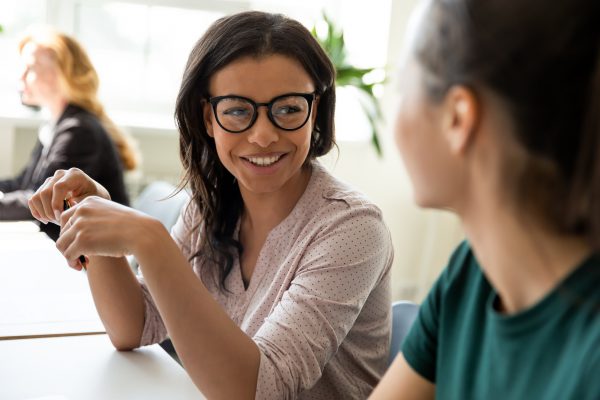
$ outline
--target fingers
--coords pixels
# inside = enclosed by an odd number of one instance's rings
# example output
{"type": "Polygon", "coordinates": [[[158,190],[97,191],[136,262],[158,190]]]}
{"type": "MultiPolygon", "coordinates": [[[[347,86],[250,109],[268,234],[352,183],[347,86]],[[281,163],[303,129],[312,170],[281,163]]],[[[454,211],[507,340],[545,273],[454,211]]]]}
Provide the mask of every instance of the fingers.
{"type": "MultiPolygon", "coordinates": [[[[30,209],[32,216],[36,219],[45,224],[49,221],[46,216],[43,205],[42,199],[39,190],[45,186],[45,182],[32,197],[28,201],[28,205],[30,209]]],[[[46,181],[48,181],[49,177],[46,181]]]]}
{"type": "Polygon", "coordinates": [[[135,217],[140,218],[137,214],[126,207],[96,196],[89,196],[62,213],[59,218],[61,233],[56,242],[56,246],[66,259],[70,267],[79,270],[87,264],[87,260],[82,263],[80,259],[81,255],[96,256],[120,257],[129,253],[129,239],[138,235],[128,235],[123,229],[129,225],[124,221],[132,219],[135,223],[135,217]]]}
{"type": "Polygon", "coordinates": [[[51,200],[54,182],[59,179],[64,173],[63,169],[55,172],[54,176],[48,177],[29,200],[28,204],[32,214],[34,217],[44,223],[47,223],[51,221],[57,223],[54,211],[52,209],[51,200]]]}
{"type": "Polygon", "coordinates": [[[54,183],[54,194],[52,200],[53,209],[63,210],[62,209],[64,199],[71,199],[71,205],[78,203],[86,197],[96,195],[97,190],[97,186],[95,181],[78,168],[71,168],[58,179],[54,183]]]}
{"type": "Polygon", "coordinates": [[[60,216],[61,229],[61,233],[56,242],[57,249],[62,253],[70,267],[79,271],[84,268],[80,260],[81,248],[84,247],[86,242],[85,237],[86,235],[81,232],[82,219],[75,215],[76,209],[69,209],[60,216]]]}
{"type": "Polygon", "coordinates": [[[72,168],[68,170],[57,170],[52,177],[47,178],[43,185],[36,191],[29,201],[29,206],[33,216],[37,219],[44,223],[51,222],[58,223],[61,214],[63,210],[63,200],[73,198],[77,202],[90,194],[94,194],[96,190],[96,183],[78,168],[72,168]]]}

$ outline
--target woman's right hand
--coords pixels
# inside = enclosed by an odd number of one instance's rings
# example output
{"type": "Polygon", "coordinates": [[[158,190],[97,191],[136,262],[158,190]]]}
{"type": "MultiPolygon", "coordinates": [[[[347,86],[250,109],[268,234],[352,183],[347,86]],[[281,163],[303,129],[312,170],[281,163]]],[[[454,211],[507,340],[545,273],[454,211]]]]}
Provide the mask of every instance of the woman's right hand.
{"type": "Polygon", "coordinates": [[[58,170],[41,185],[29,200],[28,203],[32,216],[43,223],[53,222],[59,224],[60,216],[63,210],[65,199],[69,200],[71,205],[77,204],[86,197],[95,196],[110,200],[110,195],[106,189],[79,169],[75,168],[71,168],[68,170],[58,170]]]}

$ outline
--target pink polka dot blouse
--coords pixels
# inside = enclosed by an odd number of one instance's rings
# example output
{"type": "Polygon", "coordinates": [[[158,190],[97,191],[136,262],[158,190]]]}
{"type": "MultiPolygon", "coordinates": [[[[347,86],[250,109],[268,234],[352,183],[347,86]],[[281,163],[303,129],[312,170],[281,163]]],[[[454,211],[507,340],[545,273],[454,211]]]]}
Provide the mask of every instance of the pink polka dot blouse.
{"type": "MultiPolygon", "coordinates": [[[[229,292],[220,291],[214,279],[202,276],[201,265],[206,261],[196,256],[190,263],[196,274],[235,323],[254,340],[261,352],[256,399],[362,399],[368,396],[385,371],[389,348],[391,322],[390,271],[393,255],[390,234],[383,222],[380,210],[362,195],[334,178],[316,161],[307,188],[290,214],[270,232],[260,253],[248,287],[244,287],[238,259],[224,282],[229,292]]],[[[187,258],[196,252],[199,239],[198,225],[200,217],[194,205],[190,205],[173,228],[172,236],[187,258]]],[[[146,315],[141,344],[146,345],[162,341],[169,335],[147,289],[140,277],[146,305],[146,315]]]]}

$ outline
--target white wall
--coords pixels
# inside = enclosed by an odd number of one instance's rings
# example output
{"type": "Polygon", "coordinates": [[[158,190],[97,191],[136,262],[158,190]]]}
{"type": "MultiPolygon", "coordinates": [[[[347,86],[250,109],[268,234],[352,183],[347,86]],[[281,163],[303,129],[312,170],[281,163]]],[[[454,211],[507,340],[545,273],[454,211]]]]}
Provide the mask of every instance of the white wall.
{"type": "Polygon", "coordinates": [[[390,33],[388,56],[388,68],[390,79],[382,99],[382,107],[385,121],[382,125],[382,146],[384,150],[384,157],[379,159],[368,143],[339,143],[340,153],[338,158],[334,155],[327,156],[324,161],[338,177],[350,183],[365,193],[382,209],[385,220],[391,232],[394,245],[395,257],[393,268],[393,295],[395,299],[414,299],[420,302],[446,262],[453,249],[464,237],[457,217],[446,212],[419,209],[413,202],[411,186],[397,151],[393,137],[393,131],[398,100],[398,79],[397,65],[403,45],[405,30],[410,13],[418,0],[392,1],[392,21],[390,33]]]}

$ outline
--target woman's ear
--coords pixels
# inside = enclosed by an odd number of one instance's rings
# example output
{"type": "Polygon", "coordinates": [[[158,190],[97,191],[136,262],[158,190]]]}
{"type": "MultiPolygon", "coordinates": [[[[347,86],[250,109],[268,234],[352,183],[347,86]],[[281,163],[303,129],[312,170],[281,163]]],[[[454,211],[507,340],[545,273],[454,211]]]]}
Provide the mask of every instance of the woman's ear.
{"type": "Polygon", "coordinates": [[[480,118],[480,106],[477,98],[474,92],[470,89],[464,86],[453,86],[448,92],[445,97],[443,104],[443,111],[442,125],[443,133],[449,145],[450,151],[454,154],[464,154],[475,136],[480,118]]]}
{"type": "Polygon", "coordinates": [[[204,123],[207,133],[209,136],[214,138],[213,128],[212,109],[211,104],[207,101],[203,100],[202,103],[203,117],[204,123]]]}

